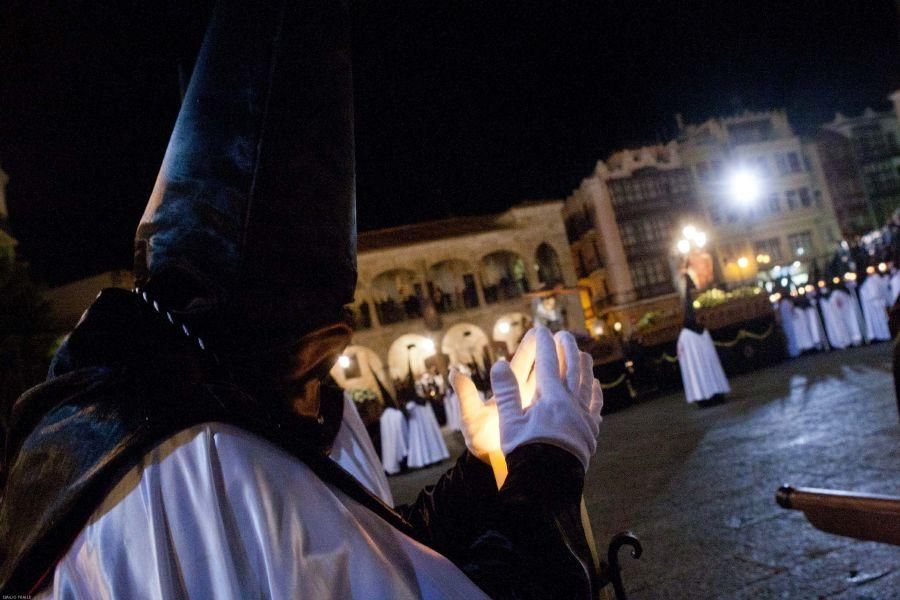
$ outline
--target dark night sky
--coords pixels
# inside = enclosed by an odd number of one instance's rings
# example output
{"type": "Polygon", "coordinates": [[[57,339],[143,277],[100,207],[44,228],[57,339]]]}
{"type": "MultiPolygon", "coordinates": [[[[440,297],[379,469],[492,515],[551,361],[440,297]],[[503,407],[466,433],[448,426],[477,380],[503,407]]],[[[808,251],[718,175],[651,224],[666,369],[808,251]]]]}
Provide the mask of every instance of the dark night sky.
{"type": "MultiPolygon", "coordinates": [[[[354,22],[359,220],[364,229],[453,215],[500,211],[521,199],[565,197],[601,158],[620,147],[670,138],[674,131],[673,113],[682,112],[688,122],[745,109],[786,108],[797,129],[806,133],[839,110],[853,114],[868,106],[887,108],[886,94],[900,87],[897,5],[891,1],[618,2],[370,1],[355,4],[354,22]]],[[[8,191],[13,232],[38,276],[53,284],[130,263],[132,234],[154,181],[178,107],[178,58],[195,54],[208,8],[187,10],[179,5],[208,3],[138,1],[111,3],[36,0],[0,12],[0,161],[11,178],[8,191]]]]}

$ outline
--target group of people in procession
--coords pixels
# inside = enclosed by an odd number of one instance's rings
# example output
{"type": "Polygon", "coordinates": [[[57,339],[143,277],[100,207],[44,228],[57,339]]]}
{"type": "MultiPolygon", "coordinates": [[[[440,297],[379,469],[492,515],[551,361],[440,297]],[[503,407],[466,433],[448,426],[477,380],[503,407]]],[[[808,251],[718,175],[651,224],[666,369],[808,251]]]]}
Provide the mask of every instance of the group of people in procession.
{"type": "MultiPolygon", "coordinates": [[[[814,260],[806,276],[806,282],[798,284],[788,269],[776,280],[771,296],[777,319],[784,334],[786,354],[792,359],[808,352],[843,349],[892,339],[889,323],[889,311],[900,295],[900,208],[885,227],[859,239],[853,246],[843,242],[823,274],[814,260]]],[[[698,323],[693,302],[694,283],[690,274],[685,271],[685,298],[683,327],[677,342],[678,359],[687,402],[703,407],[720,403],[731,390],[709,331],[698,323]]]]}

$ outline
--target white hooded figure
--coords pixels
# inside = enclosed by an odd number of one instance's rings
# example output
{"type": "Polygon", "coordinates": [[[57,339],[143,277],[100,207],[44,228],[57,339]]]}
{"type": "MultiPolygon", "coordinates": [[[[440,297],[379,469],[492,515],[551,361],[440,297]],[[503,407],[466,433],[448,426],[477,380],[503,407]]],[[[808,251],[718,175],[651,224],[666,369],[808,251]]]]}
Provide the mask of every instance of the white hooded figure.
{"type": "Polygon", "coordinates": [[[883,341],[892,339],[888,326],[886,299],[882,279],[879,275],[874,274],[867,277],[858,290],[866,329],[866,337],[872,341],[883,341]]]}
{"type": "Polygon", "coordinates": [[[828,301],[830,306],[841,322],[849,340],[849,345],[857,346],[863,343],[863,337],[859,325],[859,321],[857,303],[848,292],[840,288],[836,288],[831,294],[828,301]]]}
{"type": "Polygon", "coordinates": [[[801,352],[795,331],[793,305],[789,298],[782,296],[779,300],[777,306],[782,328],[786,339],[788,355],[793,358],[799,356],[801,352]]]}
{"type": "Polygon", "coordinates": [[[708,330],[697,323],[694,309],[692,304],[691,291],[695,287],[691,278],[686,273],[686,299],[684,325],[677,340],[677,352],[687,403],[707,402],[718,396],[730,393],[730,388],[712,339],[708,330]]]}
{"type": "Polygon", "coordinates": [[[794,305],[792,309],[793,315],[793,322],[798,348],[802,352],[814,349],[816,346],[811,329],[806,309],[802,307],[794,305]]]}
{"type": "Polygon", "coordinates": [[[843,349],[851,345],[852,341],[841,314],[832,302],[830,294],[820,296],[819,303],[822,313],[826,335],[829,343],[833,349],[843,349]]]}
{"type": "Polygon", "coordinates": [[[889,284],[889,288],[891,296],[891,305],[895,304],[900,294],[900,269],[896,269],[893,273],[890,278],[889,284]]]}

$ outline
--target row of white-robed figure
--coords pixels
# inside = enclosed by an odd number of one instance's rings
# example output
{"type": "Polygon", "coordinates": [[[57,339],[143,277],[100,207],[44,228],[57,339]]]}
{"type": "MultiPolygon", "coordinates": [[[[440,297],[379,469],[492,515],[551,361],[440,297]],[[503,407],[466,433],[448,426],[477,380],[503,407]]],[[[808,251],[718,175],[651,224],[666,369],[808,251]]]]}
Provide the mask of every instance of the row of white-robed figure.
{"type": "Polygon", "coordinates": [[[826,349],[842,349],[867,343],[890,340],[887,311],[900,294],[900,272],[895,272],[891,277],[877,273],[869,274],[859,287],[854,281],[846,281],[845,288],[839,287],[824,294],[817,288],[806,294],[806,301],[800,305],[783,296],[778,302],[778,310],[787,345],[788,356],[795,357],[806,351],[826,349]]]}

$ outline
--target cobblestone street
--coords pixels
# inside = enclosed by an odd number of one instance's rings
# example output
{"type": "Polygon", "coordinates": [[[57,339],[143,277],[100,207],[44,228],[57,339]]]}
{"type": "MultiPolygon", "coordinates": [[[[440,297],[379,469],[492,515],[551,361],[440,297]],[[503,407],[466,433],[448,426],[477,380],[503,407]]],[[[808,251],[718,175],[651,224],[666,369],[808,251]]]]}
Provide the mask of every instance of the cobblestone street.
{"type": "MultiPolygon", "coordinates": [[[[900,598],[900,547],[863,542],[819,532],[799,512],[782,510],[774,501],[775,490],[782,484],[900,495],[900,429],[890,367],[891,344],[883,343],[862,348],[808,356],[733,379],[729,403],[702,410],[686,405],[680,393],[652,399],[604,418],[596,456],[587,475],[585,496],[601,554],[613,533],[630,528],[643,541],[644,555],[636,562],[622,552],[625,584],[631,598],[900,598]]],[[[398,503],[407,501],[448,466],[443,465],[390,479],[398,503]]],[[[461,437],[450,440],[457,454],[461,447],[461,437]]]]}

